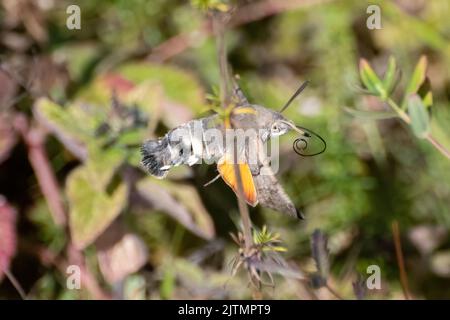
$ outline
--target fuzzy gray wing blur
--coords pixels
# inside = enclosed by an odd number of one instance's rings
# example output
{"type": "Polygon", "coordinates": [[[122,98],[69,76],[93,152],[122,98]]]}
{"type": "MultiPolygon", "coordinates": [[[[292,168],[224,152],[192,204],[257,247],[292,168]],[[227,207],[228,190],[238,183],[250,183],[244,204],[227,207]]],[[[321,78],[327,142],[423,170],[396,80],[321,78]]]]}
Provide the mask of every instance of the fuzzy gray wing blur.
{"type": "Polygon", "coordinates": [[[304,219],[304,217],[300,210],[297,209],[278,181],[270,166],[270,162],[262,147],[263,143],[260,139],[259,141],[258,150],[258,155],[259,169],[253,176],[258,198],[259,204],[263,206],[299,219],[304,219]]]}
{"type": "Polygon", "coordinates": [[[303,215],[295,206],[278,181],[269,166],[265,166],[263,172],[256,176],[254,176],[254,181],[257,193],[259,204],[263,206],[299,219],[303,219],[303,215]]]}

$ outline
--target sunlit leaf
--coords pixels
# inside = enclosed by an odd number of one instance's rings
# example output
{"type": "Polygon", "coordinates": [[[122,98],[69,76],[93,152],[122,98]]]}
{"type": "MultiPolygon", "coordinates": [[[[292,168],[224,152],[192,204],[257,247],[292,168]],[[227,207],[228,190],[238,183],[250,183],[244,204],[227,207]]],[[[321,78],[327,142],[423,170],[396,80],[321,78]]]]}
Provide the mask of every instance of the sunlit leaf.
{"type": "Polygon", "coordinates": [[[90,182],[92,188],[101,192],[105,190],[115,172],[117,168],[121,165],[125,158],[125,150],[118,148],[113,148],[101,149],[93,147],[89,149],[89,157],[85,164],[86,175],[90,182]]]}
{"type": "Polygon", "coordinates": [[[81,159],[86,158],[87,152],[85,144],[92,140],[93,133],[100,122],[94,114],[88,112],[79,105],[74,105],[63,107],[53,102],[46,98],[39,98],[34,106],[34,111],[36,118],[58,138],[65,146],[69,150],[76,156],[81,159]]]}
{"type": "Polygon", "coordinates": [[[98,58],[99,52],[99,45],[93,42],[89,43],[72,43],[68,42],[67,44],[55,50],[55,55],[66,63],[68,71],[72,79],[79,81],[83,79],[86,75],[89,70],[90,65],[98,58]]]}
{"type": "Polygon", "coordinates": [[[430,81],[428,77],[425,77],[425,79],[420,87],[418,91],[418,93],[421,98],[423,103],[426,108],[431,108],[433,104],[433,95],[431,89],[431,85],[430,81]]]}
{"type": "Polygon", "coordinates": [[[430,108],[433,104],[433,96],[431,91],[430,91],[426,93],[422,100],[422,102],[426,108],[430,108]]]}
{"type": "Polygon", "coordinates": [[[91,176],[88,169],[82,166],[72,171],[67,180],[66,189],[70,209],[69,218],[70,229],[73,242],[77,248],[82,249],[91,243],[104,231],[123,209],[127,202],[127,188],[123,183],[116,187],[114,191],[110,194],[100,191],[94,187],[91,180],[91,176]]]}
{"type": "Polygon", "coordinates": [[[424,82],[426,75],[427,64],[428,64],[426,56],[421,56],[420,60],[419,60],[405,90],[403,104],[402,102],[402,107],[405,108],[408,103],[409,96],[418,92],[419,89],[423,82],[424,82]]]}
{"type": "Polygon", "coordinates": [[[204,104],[204,96],[203,91],[196,78],[186,70],[166,65],[161,65],[146,63],[135,63],[125,65],[119,68],[117,72],[129,80],[138,85],[144,82],[149,82],[151,81],[162,86],[165,96],[174,102],[180,103],[189,107],[192,111],[199,112],[204,104]]]}
{"type": "Polygon", "coordinates": [[[361,79],[366,88],[373,94],[379,96],[383,99],[387,97],[387,92],[382,81],[380,79],[376,74],[366,59],[360,59],[359,70],[361,79]]]}
{"type": "Polygon", "coordinates": [[[397,77],[397,64],[395,59],[392,55],[389,59],[388,65],[383,81],[384,88],[385,88],[388,94],[392,91],[396,84],[395,82],[398,80],[397,77]]]}

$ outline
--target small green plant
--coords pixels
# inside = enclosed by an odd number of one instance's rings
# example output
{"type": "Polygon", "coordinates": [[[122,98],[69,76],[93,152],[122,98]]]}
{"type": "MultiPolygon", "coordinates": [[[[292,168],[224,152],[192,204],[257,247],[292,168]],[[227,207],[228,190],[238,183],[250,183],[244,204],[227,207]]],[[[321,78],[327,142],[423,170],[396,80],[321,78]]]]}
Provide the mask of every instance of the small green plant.
{"type": "Polygon", "coordinates": [[[281,245],[282,242],[280,238],[280,234],[275,232],[270,232],[265,224],[259,232],[255,230],[253,232],[253,240],[256,246],[260,247],[262,251],[284,252],[288,250],[285,247],[281,245]]]}
{"type": "Polygon", "coordinates": [[[264,286],[274,287],[274,283],[273,274],[277,273],[283,276],[287,277],[303,279],[303,275],[297,270],[291,268],[279,253],[288,251],[282,244],[279,233],[269,231],[265,224],[261,230],[253,229],[252,235],[253,243],[250,249],[246,248],[244,236],[242,232],[238,232],[238,235],[230,234],[232,238],[239,247],[238,253],[231,262],[232,269],[231,271],[233,277],[243,265],[248,272],[250,283],[259,291],[264,286]],[[262,278],[267,275],[268,282],[262,278]]]}
{"type": "Polygon", "coordinates": [[[390,57],[384,77],[382,78],[377,75],[367,60],[360,59],[359,70],[361,80],[367,90],[365,92],[370,95],[379,97],[379,99],[388,105],[391,110],[387,112],[369,112],[347,108],[347,111],[356,116],[361,116],[376,119],[399,118],[409,126],[417,138],[426,140],[442,154],[450,160],[450,151],[437,141],[431,132],[431,121],[430,112],[433,102],[432,93],[426,73],[428,63],[426,56],[422,56],[416,66],[405,88],[402,101],[398,103],[391,97],[399,81],[397,64],[394,57],[390,57]]]}
{"type": "Polygon", "coordinates": [[[192,5],[197,8],[204,11],[212,10],[216,10],[220,12],[225,12],[229,10],[230,8],[229,1],[225,0],[191,0],[192,5]]]}

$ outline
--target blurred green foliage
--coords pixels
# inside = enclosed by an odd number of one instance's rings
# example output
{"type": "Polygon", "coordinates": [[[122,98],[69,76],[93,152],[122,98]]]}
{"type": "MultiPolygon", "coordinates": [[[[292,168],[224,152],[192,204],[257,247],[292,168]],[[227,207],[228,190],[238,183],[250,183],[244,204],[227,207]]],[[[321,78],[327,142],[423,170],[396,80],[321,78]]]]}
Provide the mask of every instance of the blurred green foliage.
{"type": "MultiPolygon", "coordinates": [[[[66,1],[54,1],[49,9],[35,8],[34,14],[39,17],[48,39],[42,42],[33,37],[23,21],[13,28],[3,26],[5,33],[19,33],[33,44],[21,51],[2,44],[2,55],[7,63],[18,59],[31,66],[35,55],[49,57],[53,66],[61,65],[68,80],[64,82],[50,68],[45,70],[56,79],[30,99],[21,100],[13,107],[47,128],[51,134],[46,146],[52,166],[61,185],[69,217],[69,229],[54,225],[42,194],[31,174],[25,184],[26,204],[3,184],[0,190],[20,211],[19,237],[24,244],[35,242],[56,255],[64,255],[64,247],[71,243],[82,252],[99,285],[115,297],[135,299],[208,298],[250,298],[251,290],[242,285],[248,281],[245,271],[232,276],[229,264],[239,249],[227,233],[236,231],[237,208],[235,195],[220,181],[203,188],[215,174],[214,167],[177,168],[166,180],[158,181],[146,175],[140,167],[139,147],[144,140],[162,135],[169,129],[200,115],[209,108],[205,95],[219,86],[219,75],[215,39],[198,31],[208,17],[204,9],[224,11],[229,3],[222,1],[164,1],[158,0],[66,1]],[[145,257],[144,262],[126,271],[119,283],[108,281],[100,254],[116,258],[123,252],[123,260],[145,257]],[[157,46],[180,34],[188,34],[189,47],[160,64],[149,58],[157,46]],[[120,224],[123,233],[137,235],[145,248],[133,242],[132,247],[103,245],[114,224],[120,224]],[[75,2],[82,11],[82,30],[67,30],[65,7],[75,2]]],[[[228,59],[250,101],[277,110],[287,101],[301,81],[310,80],[311,84],[285,113],[290,120],[321,134],[329,147],[324,155],[300,159],[292,150],[292,135],[281,138],[281,166],[278,177],[295,204],[305,209],[306,221],[296,221],[259,206],[251,212],[252,221],[264,231],[255,237],[264,242],[273,239],[283,258],[311,274],[317,271],[311,258],[310,238],[316,228],[327,234],[331,261],[328,279],[345,298],[352,298],[352,284],[358,273],[367,278],[366,267],[376,263],[382,270],[383,291],[369,293],[369,298],[402,298],[391,228],[393,220],[399,221],[411,291],[416,298],[450,298],[450,271],[448,267],[450,216],[450,162],[421,137],[430,132],[445,148],[450,148],[450,76],[450,5],[445,1],[367,1],[346,0],[295,8],[227,30],[228,59]],[[365,25],[369,3],[381,7],[382,30],[368,30],[365,25]],[[385,102],[390,97],[412,118],[411,128],[400,121],[385,102]],[[420,93],[419,88],[425,80],[425,69],[433,96],[420,93]],[[428,64],[419,58],[426,54],[428,64]]],[[[13,262],[12,269],[32,297],[39,299],[70,299],[95,297],[89,289],[74,291],[65,289],[65,275],[57,265],[44,263],[24,249],[13,262]],[[23,276],[28,259],[34,261],[28,276],[23,276]]],[[[275,276],[275,291],[266,290],[267,297],[281,299],[307,298],[299,288],[303,285],[275,276]]],[[[0,164],[1,173],[12,181],[16,173],[9,173],[10,162],[26,156],[18,145],[10,160],[0,164]]],[[[0,297],[17,297],[4,280],[0,286],[0,297]]],[[[331,298],[326,292],[317,291],[318,298],[331,298]]],[[[2,17],[10,16],[12,11],[4,11],[2,17]]],[[[118,261],[116,271],[125,269],[118,261]]]]}

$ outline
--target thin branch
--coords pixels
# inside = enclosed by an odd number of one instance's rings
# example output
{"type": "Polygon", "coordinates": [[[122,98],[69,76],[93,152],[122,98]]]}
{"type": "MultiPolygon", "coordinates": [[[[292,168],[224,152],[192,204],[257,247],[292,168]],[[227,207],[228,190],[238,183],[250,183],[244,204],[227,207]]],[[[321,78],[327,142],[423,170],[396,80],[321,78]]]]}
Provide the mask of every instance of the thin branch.
{"type": "MultiPolygon", "coordinates": [[[[439,142],[438,142],[434,136],[429,133],[424,138],[437,150],[443,155],[447,158],[450,159],[450,151],[439,142]]],[[[410,116],[397,105],[397,103],[390,98],[389,97],[386,101],[390,107],[394,110],[403,121],[409,125],[411,124],[411,120],[410,116]]]]}
{"type": "Polygon", "coordinates": [[[238,163],[237,162],[238,157],[237,156],[237,140],[234,136],[234,148],[233,163],[235,176],[236,176],[238,196],[238,204],[242,222],[243,226],[243,231],[245,244],[245,248],[247,252],[252,248],[253,244],[253,240],[251,232],[251,222],[247,205],[244,199],[244,195],[243,188],[242,179],[238,163]]]}
{"type": "Polygon", "coordinates": [[[22,300],[26,300],[27,298],[25,292],[22,287],[18,281],[10,271],[9,269],[4,269],[3,271],[6,276],[9,280],[15,289],[16,289],[20,296],[22,300]]]}
{"type": "Polygon", "coordinates": [[[404,261],[401,244],[399,226],[398,221],[394,221],[392,224],[392,229],[394,240],[396,255],[398,265],[400,274],[400,278],[403,292],[405,297],[405,299],[409,300],[410,296],[407,276],[404,261]]]}
{"type": "MultiPolygon", "coordinates": [[[[267,0],[256,3],[252,3],[239,8],[231,20],[229,26],[231,28],[236,27],[274,15],[287,11],[325,3],[333,1],[334,0],[267,0]]],[[[153,49],[147,60],[152,61],[163,62],[183,52],[198,42],[199,39],[206,38],[210,36],[213,32],[213,28],[210,21],[206,20],[201,24],[199,28],[193,31],[182,33],[170,38],[153,49]]]]}
{"type": "MultiPolygon", "coordinates": [[[[230,101],[230,83],[225,36],[226,24],[229,20],[231,16],[230,12],[222,14],[214,14],[213,19],[214,33],[216,37],[217,45],[218,62],[220,69],[220,98],[222,106],[226,110],[233,107],[229,105],[230,101]]],[[[237,194],[238,206],[241,218],[244,240],[244,256],[246,257],[252,255],[253,241],[251,223],[249,212],[244,196],[244,191],[238,158],[237,137],[233,135],[233,169],[237,186],[237,194]]],[[[260,286],[252,286],[252,293],[253,299],[258,300],[263,298],[260,286]]],[[[230,117],[229,122],[231,129],[235,128],[230,113],[225,116],[230,117]]],[[[252,277],[254,277],[252,271],[248,268],[248,274],[252,283],[252,277]]],[[[225,129],[227,129],[227,125],[224,125],[225,129]]]]}
{"type": "Polygon", "coordinates": [[[402,109],[397,105],[397,103],[390,98],[389,97],[386,101],[389,105],[398,115],[405,123],[410,124],[411,124],[411,120],[408,114],[402,109]]]}
{"type": "MultiPolygon", "coordinates": [[[[46,133],[42,127],[34,127],[30,128],[27,119],[23,114],[18,114],[14,120],[14,127],[20,133],[28,148],[28,156],[39,184],[41,190],[48,205],[54,221],[56,225],[64,227],[67,225],[67,215],[64,207],[61,193],[56,178],[45,150],[45,143],[46,133]]],[[[69,243],[67,249],[68,261],[65,263],[59,263],[58,266],[63,275],[66,271],[65,265],[76,265],[80,267],[82,275],[81,280],[83,284],[92,295],[97,299],[108,299],[110,297],[99,285],[95,277],[86,264],[82,253],[74,248],[73,244],[69,243]]]]}
{"type": "Polygon", "coordinates": [[[239,8],[230,23],[232,27],[236,27],[242,25],[284,12],[297,9],[304,8],[315,5],[327,3],[334,0],[266,0],[258,2],[254,3],[251,3],[239,8]]]}
{"type": "Polygon", "coordinates": [[[225,39],[225,34],[226,24],[229,17],[225,17],[224,14],[216,14],[213,18],[213,28],[214,34],[216,38],[216,42],[218,61],[221,76],[220,77],[220,100],[223,107],[226,108],[229,102],[229,95],[230,91],[229,84],[229,71],[228,67],[226,46],[225,39]]]}
{"type": "Polygon", "coordinates": [[[429,133],[426,137],[427,141],[431,143],[439,152],[449,159],[450,159],[450,151],[444,147],[441,143],[436,140],[435,137],[430,134],[429,133]]]}
{"type": "Polygon", "coordinates": [[[28,157],[35,173],[41,190],[47,202],[54,221],[56,225],[61,226],[66,225],[66,216],[58,184],[55,176],[50,164],[45,148],[45,140],[46,134],[41,127],[29,128],[27,121],[24,115],[18,115],[15,120],[14,123],[16,130],[20,133],[28,148],[28,157]]]}
{"type": "MultiPolygon", "coordinates": [[[[229,86],[229,78],[227,58],[227,53],[225,39],[225,26],[230,17],[228,13],[223,14],[214,14],[213,19],[214,32],[217,42],[217,49],[218,61],[220,69],[220,86],[221,104],[224,109],[228,109],[229,97],[230,93],[229,86]]],[[[251,222],[247,205],[244,199],[244,195],[242,179],[237,159],[238,159],[237,150],[237,140],[234,136],[233,145],[233,160],[234,172],[237,184],[237,192],[238,204],[243,226],[243,231],[246,251],[248,251],[252,248],[253,242],[251,232],[251,222]]],[[[234,128],[232,121],[230,121],[231,127],[234,128]]]]}

